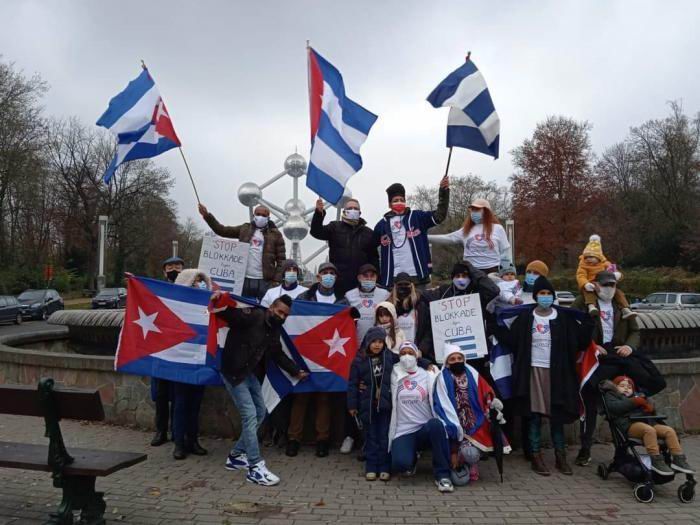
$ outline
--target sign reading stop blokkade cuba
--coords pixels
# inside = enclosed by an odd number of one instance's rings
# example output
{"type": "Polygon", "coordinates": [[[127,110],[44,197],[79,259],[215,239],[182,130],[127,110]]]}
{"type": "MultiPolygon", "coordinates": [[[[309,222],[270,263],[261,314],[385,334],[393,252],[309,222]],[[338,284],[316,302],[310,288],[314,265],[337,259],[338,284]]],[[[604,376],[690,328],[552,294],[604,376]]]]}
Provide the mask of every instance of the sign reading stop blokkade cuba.
{"type": "Polygon", "coordinates": [[[479,294],[470,294],[448,298],[430,302],[430,310],[434,347],[436,360],[441,364],[444,360],[444,344],[453,344],[459,346],[464,352],[467,359],[474,359],[483,357],[487,355],[487,346],[479,294]]]}
{"type": "Polygon", "coordinates": [[[198,268],[207,273],[216,284],[223,290],[231,292],[236,295],[241,295],[245,276],[250,244],[241,242],[235,239],[223,238],[208,231],[204,236],[198,264],[198,268]]]}

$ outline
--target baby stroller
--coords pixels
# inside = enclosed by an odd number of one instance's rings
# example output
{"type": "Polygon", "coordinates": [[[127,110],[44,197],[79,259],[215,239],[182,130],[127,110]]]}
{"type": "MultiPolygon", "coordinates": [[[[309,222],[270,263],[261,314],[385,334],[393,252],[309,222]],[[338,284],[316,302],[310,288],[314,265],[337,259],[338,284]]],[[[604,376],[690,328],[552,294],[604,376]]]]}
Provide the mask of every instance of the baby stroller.
{"type": "MultiPolygon", "coordinates": [[[[660,475],[647,466],[637,448],[640,447],[644,448],[642,441],[625,435],[612,421],[603,393],[599,388],[602,412],[609,424],[615,449],[612,463],[599,463],[596,474],[605,481],[611,472],[618,472],[630,481],[635,483],[633,491],[635,497],[639,502],[650,503],[654,498],[654,485],[660,485],[670,482],[675,476],[664,476],[660,475]]],[[[694,499],[696,482],[692,474],[685,474],[686,481],[679,486],[677,492],[679,500],[683,503],[689,503],[694,499]]],[[[653,416],[632,416],[631,420],[652,424],[656,422],[663,422],[665,416],[655,415],[653,416]]],[[[671,455],[664,441],[659,438],[659,449],[666,463],[670,465],[671,461],[671,455]]]]}

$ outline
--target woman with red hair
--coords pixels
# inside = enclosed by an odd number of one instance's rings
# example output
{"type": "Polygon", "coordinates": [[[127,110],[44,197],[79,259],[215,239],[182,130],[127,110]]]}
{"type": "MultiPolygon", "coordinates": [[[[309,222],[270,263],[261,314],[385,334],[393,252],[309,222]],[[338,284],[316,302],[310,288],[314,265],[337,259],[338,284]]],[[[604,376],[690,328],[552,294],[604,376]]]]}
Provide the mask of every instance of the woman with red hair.
{"type": "Polygon", "coordinates": [[[462,228],[449,234],[428,236],[429,241],[434,244],[452,244],[462,243],[464,247],[463,260],[470,262],[474,267],[487,273],[498,272],[500,266],[506,266],[511,263],[510,246],[505,230],[500,224],[497,218],[491,209],[490,203],[485,199],[480,198],[474,200],[469,207],[469,213],[466,217],[462,228]]]}

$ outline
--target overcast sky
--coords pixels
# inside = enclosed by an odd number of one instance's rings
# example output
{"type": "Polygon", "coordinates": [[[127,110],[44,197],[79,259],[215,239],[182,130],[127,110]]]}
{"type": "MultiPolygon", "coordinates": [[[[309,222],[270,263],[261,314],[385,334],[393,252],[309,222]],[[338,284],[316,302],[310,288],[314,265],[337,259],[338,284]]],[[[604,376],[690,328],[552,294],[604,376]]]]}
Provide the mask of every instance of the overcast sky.
{"type": "MultiPolygon", "coordinates": [[[[144,58],[161,91],[197,182],[201,199],[222,222],[233,224],[247,220],[247,210],[237,202],[237,189],[244,181],[262,182],[281,171],[285,157],[296,149],[307,159],[310,145],[305,40],[343,73],[347,95],[379,116],[362,150],[364,168],[349,182],[354,195],[361,200],[365,217],[372,226],[387,207],[384,188],[398,180],[410,189],[419,184],[438,184],[446,162],[445,131],[448,109],[433,109],[424,99],[443,77],[461,64],[468,49],[485,77],[501,121],[501,157],[497,160],[466,150],[454,150],[451,174],[473,173],[504,184],[512,172],[510,151],[531,133],[536,123],[555,113],[592,122],[592,141],[596,152],[625,137],[630,126],[667,114],[669,100],[681,100],[688,113],[700,110],[700,77],[698,70],[700,2],[588,1],[421,2],[415,1],[194,1],[61,1],[3,0],[0,4],[0,53],[27,73],[39,73],[52,87],[44,100],[48,115],[75,116],[93,124],[106,108],[109,100],[140,72],[140,60],[144,58]]],[[[197,216],[195,198],[179,155],[173,149],[154,161],[169,168],[177,181],[173,193],[181,217],[197,216]]],[[[281,205],[291,194],[291,182],[279,181],[265,195],[281,205]]],[[[309,207],[316,198],[304,187],[302,198],[309,207]]]]}

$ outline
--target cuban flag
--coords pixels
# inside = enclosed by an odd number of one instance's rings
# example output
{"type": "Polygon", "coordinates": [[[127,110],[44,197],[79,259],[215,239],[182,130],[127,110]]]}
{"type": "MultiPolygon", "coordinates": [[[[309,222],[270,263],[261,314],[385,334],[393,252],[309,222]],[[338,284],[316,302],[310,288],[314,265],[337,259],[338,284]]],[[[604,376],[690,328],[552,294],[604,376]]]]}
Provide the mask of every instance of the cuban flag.
{"type": "Polygon", "coordinates": [[[346,96],[343,78],[337,69],[309,46],[308,51],[308,65],[311,135],[311,152],[307,175],[307,187],[329,202],[336,204],[340,201],[349,178],[362,168],[360,149],[377,117],[346,96]]]}
{"type": "Polygon", "coordinates": [[[129,83],[123,91],[111,99],[107,110],[98,120],[96,124],[107,129],[116,135],[118,140],[116,153],[105,173],[103,179],[108,184],[116,170],[122,163],[138,159],[150,158],[181,145],[158,89],[145,66],[140,75],[129,83]]]}
{"type": "Polygon", "coordinates": [[[467,58],[466,62],[446,77],[432,92],[427,99],[434,108],[450,107],[447,129],[447,147],[457,146],[486,154],[497,159],[499,154],[500,121],[484,78],[472,60],[467,58]]]}
{"type": "Polygon", "coordinates": [[[128,276],[128,292],[124,319],[115,359],[115,371],[165,379],[180,382],[201,385],[211,385],[222,384],[218,372],[216,348],[207,352],[207,337],[210,318],[208,307],[211,292],[199,289],[142,277],[128,276]]]}
{"type": "Polygon", "coordinates": [[[311,373],[305,381],[298,381],[290,376],[269,359],[262,388],[264,400],[268,411],[272,412],[282,398],[291,393],[308,392],[345,392],[352,362],[355,357],[358,347],[355,324],[350,314],[350,308],[346,306],[306,301],[294,300],[290,314],[283,326],[283,349],[302,369],[311,373]]]}

